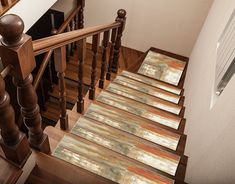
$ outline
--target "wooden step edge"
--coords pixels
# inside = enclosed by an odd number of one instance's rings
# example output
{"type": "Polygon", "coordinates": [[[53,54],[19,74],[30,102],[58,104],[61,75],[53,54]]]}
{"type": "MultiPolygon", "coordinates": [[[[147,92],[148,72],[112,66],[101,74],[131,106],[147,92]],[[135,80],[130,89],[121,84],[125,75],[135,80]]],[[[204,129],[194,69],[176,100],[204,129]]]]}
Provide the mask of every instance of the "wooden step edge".
{"type": "MultiPolygon", "coordinates": [[[[182,135],[184,134],[184,130],[185,128],[186,122],[185,118],[182,118],[178,129],[177,130],[166,126],[155,122],[153,122],[145,118],[140,117],[128,112],[124,111],[121,110],[115,107],[110,106],[102,103],[95,100],[90,100],[89,97],[89,91],[86,96],[84,98],[85,106],[84,111],[85,113],[88,108],[90,103],[94,103],[102,106],[106,108],[108,107],[109,108],[114,109],[118,111],[120,111],[126,114],[128,114],[134,117],[139,118],[148,122],[152,124],[156,125],[160,127],[178,134],[182,135]]],[[[95,94],[96,97],[101,93],[102,89],[96,87],[95,94]]],[[[76,110],[77,108],[77,104],[75,104],[72,110],[72,111],[77,112],[76,110]]],[[[105,85],[104,90],[106,87],[110,82],[111,81],[109,81],[105,81],[105,85]]]]}
{"type": "MultiPolygon", "coordinates": [[[[106,88],[105,91],[106,91],[113,94],[120,96],[124,98],[129,99],[142,104],[149,106],[151,108],[168,113],[175,116],[175,115],[180,117],[183,118],[184,116],[185,108],[186,107],[181,105],[175,104],[173,103],[157,97],[153,97],[155,98],[156,98],[156,102],[158,101],[159,104],[163,104],[164,102],[164,101],[168,104],[165,106],[170,106],[172,104],[174,106],[179,106],[177,107],[181,109],[180,110],[178,114],[168,111],[164,109],[159,108],[149,104],[141,102],[135,99],[126,97],[124,95],[120,95],[115,92],[111,91],[106,88]]],[[[152,97],[151,95],[146,94],[144,95],[152,97]]],[[[120,86],[120,84],[117,84],[113,83],[116,85],[120,86]]],[[[137,93],[141,93],[143,92],[139,92],[137,93]]],[[[133,96],[135,96],[134,94],[133,96]]]]}
{"type": "Polygon", "coordinates": [[[5,184],[15,184],[21,176],[23,172],[23,170],[19,168],[18,168],[6,160],[2,157],[0,155],[0,168],[1,166],[0,173],[0,183],[5,184]]]}
{"type": "MultiPolygon", "coordinates": [[[[171,176],[171,175],[159,170],[155,169],[150,166],[144,164],[133,159],[127,157],[115,152],[108,149],[104,147],[93,143],[85,139],[81,138],[75,135],[56,129],[52,127],[47,127],[45,130],[45,134],[46,132],[49,136],[49,140],[51,144],[51,148],[52,152],[55,150],[59,142],[63,137],[65,135],[67,135],[75,139],[76,140],[79,138],[79,141],[81,141],[87,144],[93,145],[99,149],[105,152],[109,152],[118,157],[119,158],[127,160],[149,170],[149,171],[154,172],[169,178],[180,181],[184,181],[184,178],[181,177],[184,176],[186,171],[186,166],[182,164],[179,164],[175,176],[171,176]]],[[[87,172],[89,172],[88,170],[87,172]]]]}
{"type": "MultiPolygon", "coordinates": [[[[76,183],[89,184],[93,183],[100,184],[111,184],[115,183],[98,175],[92,173],[83,169],[66,162],[49,155],[44,154],[39,152],[34,152],[36,160],[37,167],[45,172],[49,175],[56,177],[56,181],[60,180],[67,184],[78,184],[76,183]]],[[[51,144],[56,143],[51,140],[50,141],[51,144]]],[[[53,183],[54,184],[54,181],[52,181],[51,184],[53,183]]],[[[46,178],[44,179],[48,179],[50,178],[46,178]]]]}
{"type": "MultiPolygon", "coordinates": [[[[60,98],[59,94],[59,90],[56,86],[51,93],[50,91],[48,94],[50,97],[56,98],[54,99],[59,99],[60,98]]],[[[72,105],[74,105],[75,104],[77,100],[75,100],[75,98],[69,97],[67,95],[69,92],[66,90],[66,102],[72,105]]],[[[77,95],[76,94],[76,99],[77,99],[77,95]]]]}
{"type": "Polygon", "coordinates": [[[162,90],[175,95],[179,95],[179,96],[183,93],[181,92],[185,90],[184,89],[166,82],[156,79],[154,79],[150,77],[146,76],[142,74],[129,72],[125,70],[123,70],[123,72],[127,72],[131,74],[139,76],[143,78],[147,78],[145,79],[150,80],[159,84],[160,85],[165,86],[165,87],[173,89],[179,91],[179,94],[169,91],[165,89],[160,88],[150,84],[144,82],[139,80],[134,79],[133,77],[128,77],[130,76],[122,75],[120,72],[121,76],[137,81],[146,85],[161,89],[162,90]]]}
{"type": "MultiPolygon", "coordinates": [[[[175,129],[166,125],[164,125],[155,121],[154,122],[154,123],[159,124],[160,124],[165,127],[168,127],[175,130],[182,130],[180,129],[184,130],[185,126],[185,119],[180,117],[176,115],[170,114],[172,113],[165,112],[161,110],[151,108],[146,105],[143,105],[146,109],[150,112],[154,114],[156,113],[157,114],[163,117],[170,118],[168,119],[173,119],[179,122],[178,127],[179,128],[175,129]]],[[[119,98],[126,99],[128,100],[126,102],[128,103],[128,101],[130,102],[134,102],[137,104],[141,104],[142,105],[141,103],[140,102],[136,102],[134,100],[129,99],[122,97],[119,98]]],[[[120,111],[125,111],[116,107],[99,101],[100,104],[105,104],[111,106],[109,107],[113,107],[120,111]]],[[[111,93],[109,93],[113,95],[113,98],[118,97],[120,96],[119,95],[115,95],[111,93]]],[[[132,114],[138,117],[139,117],[139,116],[127,111],[124,112],[129,112],[127,113],[132,114]]],[[[146,118],[142,117],[145,119],[148,119],[146,118]]],[[[99,95],[98,92],[97,95],[99,95]]]]}
{"type": "MultiPolygon", "coordinates": [[[[136,137],[141,140],[149,142],[154,145],[158,147],[161,149],[177,155],[181,156],[181,162],[183,165],[187,165],[187,156],[184,155],[184,151],[186,143],[186,135],[181,135],[181,137],[178,144],[176,151],[172,150],[161,145],[156,144],[142,138],[134,135],[127,132],[125,132],[119,129],[116,130],[121,131],[129,135],[136,137]]],[[[78,113],[73,111],[67,110],[68,117],[68,121],[69,127],[65,132],[69,133],[75,125],[79,119],[79,118],[84,116],[78,113]]],[[[55,128],[60,129],[60,123],[58,120],[57,126],[56,124],[55,128]]],[[[117,129],[115,127],[109,126],[113,129],[117,129]]],[[[104,126],[108,126],[109,125],[103,124],[104,126]]],[[[102,125],[102,122],[98,122],[101,123],[102,125]]],[[[94,119],[93,121],[95,121],[94,119]]]]}
{"type": "MultiPolygon", "coordinates": [[[[107,90],[106,90],[110,83],[112,83],[112,81],[107,81],[106,83],[105,81],[104,90],[105,91],[114,95],[115,96],[119,96],[128,100],[136,102],[141,104],[145,104],[144,103],[142,103],[133,99],[128,98],[117,94],[109,91],[107,90]]],[[[155,109],[161,111],[162,111],[173,116],[177,117],[177,115],[167,111],[154,107],[151,106],[147,104],[146,105],[145,103],[146,107],[150,107],[149,108],[154,110],[155,109]]],[[[97,96],[103,91],[98,88],[96,95],[97,96]]]]}
{"type": "MultiPolygon", "coordinates": [[[[148,76],[144,75],[140,73],[135,73],[142,76],[143,77],[145,77],[156,81],[163,84],[164,85],[174,88],[176,88],[180,89],[180,93],[177,95],[181,96],[182,92],[183,90],[184,92],[184,90],[183,86],[176,85],[168,83],[167,82],[152,78],[148,76]]],[[[170,93],[175,94],[175,93],[168,91],[170,93]]],[[[178,84],[180,84],[181,78],[179,82],[178,84]]]]}

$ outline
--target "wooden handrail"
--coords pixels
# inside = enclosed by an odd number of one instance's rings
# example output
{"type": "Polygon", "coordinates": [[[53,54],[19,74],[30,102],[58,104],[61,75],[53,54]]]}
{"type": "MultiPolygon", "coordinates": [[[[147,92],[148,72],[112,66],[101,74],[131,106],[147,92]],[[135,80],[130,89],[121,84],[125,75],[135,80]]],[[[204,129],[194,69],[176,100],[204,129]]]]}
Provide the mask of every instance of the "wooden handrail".
{"type": "Polygon", "coordinates": [[[1,9],[0,12],[0,16],[4,14],[18,2],[20,1],[18,0],[10,0],[12,1],[4,0],[0,0],[1,9]]]}
{"type": "Polygon", "coordinates": [[[59,34],[63,33],[66,29],[68,25],[78,13],[80,11],[81,7],[80,5],[75,9],[74,9],[72,13],[70,15],[63,23],[60,27],[57,32],[57,34],[59,34]]]}
{"type": "MultiPolygon", "coordinates": [[[[44,73],[50,59],[53,51],[51,50],[49,50],[45,55],[43,60],[38,71],[37,75],[35,77],[33,84],[33,85],[36,90],[44,73]]],[[[70,15],[64,22],[56,32],[56,34],[59,34],[64,32],[68,25],[78,13],[80,11],[81,7],[81,5],[78,6],[78,7],[74,9],[72,13],[70,15]]]]}
{"type": "Polygon", "coordinates": [[[77,30],[65,33],[59,34],[60,35],[51,36],[46,38],[40,39],[33,41],[33,46],[34,54],[35,56],[55,49],[69,44],[86,38],[92,36],[96,35],[109,30],[117,28],[121,26],[121,23],[119,22],[116,22],[108,24],[99,26],[97,26],[92,27],[81,29],[83,30],[77,30]]]}

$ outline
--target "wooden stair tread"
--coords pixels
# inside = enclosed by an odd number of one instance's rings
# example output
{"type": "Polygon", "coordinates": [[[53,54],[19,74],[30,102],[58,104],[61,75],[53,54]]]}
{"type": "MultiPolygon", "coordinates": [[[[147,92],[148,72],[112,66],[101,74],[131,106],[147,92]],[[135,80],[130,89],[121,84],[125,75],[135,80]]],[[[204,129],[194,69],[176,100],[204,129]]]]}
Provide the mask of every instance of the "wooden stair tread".
{"type": "MultiPolygon", "coordinates": [[[[71,62],[70,64],[70,61],[67,65],[67,68],[65,72],[65,78],[72,80],[77,82],[78,80],[78,66],[71,62]]],[[[83,77],[83,81],[85,85],[90,85],[91,81],[91,67],[88,65],[84,64],[83,71],[84,75],[83,77]]],[[[100,76],[100,70],[98,67],[96,70],[96,80],[95,82],[96,84],[100,76]]]]}
{"type": "Polygon", "coordinates": [[[115,182],[123,183],[131,181],[130,179],[137,179],[136,176],[141,181],[149,181],[149,178],[153,182],[172,183],[174,183],[174,177],[170,176],[150,167],[123,156],[107,149],[92,143],[82,138],[68,134],[59,130],[55,130],[51,127],[46,127],[46,133],[50,136],[50,141],[55,142],[53,147],[52,148],[53,152],[53,156],[75,165],[79,167],[99,175],[108,179],[115,182]],[[59,144],[55,144],[56,142],[59,144]]]}
{"type": "Polygon", "coordinates": [[[151,86],[159,88],[175,94],[180,95],[180,94],[182,90],[182,89],[179,88],[169,84],[167,84],[163,82],[153,79],[150,78],[142,75],[126,71],[123,71],[120,75],[125,77],[130,78],[137,81],[141,82],[145,84],[147,84],[151,86]]]}
{"type": "Polygon", "coordinates": [[[1,165],[0,174],[0,183],[3,184],[15,184],[23,172],[22,170],[16,167],[10,163],[0,156],[0,167],[1,165]]]}
{"type": "MultiPolygon", "coordinates": [[[[71,85],[70,83],[66,83],[66,99],[68,103],[75,104],[77,100],[78,92],[77,93],[78,89],[77,86],[71,85]]],[[[53,91],[48,93],[50,94],[49,95],[55,98],[59,99],[59,87],[58,85],[54,85],[53,91]]],[[[84,94],[82,95],[85,95],[86,94],[84,89],[84,94]]]]}
{"type": "Polygon", "coordinates": [[[177,104],[180,102],[181,98],[180,96],[166,91],[159,88],[154,87],[150,86],[147,84],[142,83],[138,81],[133,80],[123,76],[117,76],[114,80],[113,82],[118,83],[116,84],[122,85],[127,87],[141,92],[146,94],[151,95],[155,97],[160,98],[167,101],[177,104]]]}
{"type": "MultiPolygon", "coordinates": [[[[115,183],[111,181],[99,176],[73,165],[56,158],[39,152],[34,152],[35,158],[37,164],[36,169],[40,172],[35,172],[31,174],[26,183],[27,184],[42,184],[39,182],[47,182],[51,184],[79,184],[77,183],[88,184],[94,183],[97,184],[111,184],[115,183]]],[[[58,143],[54,139],[50,139],[50,143],[52,146],[58,143]]]]}
{"type": "MultiPolygon", "coordinates": [[[[68,103],[75,104],[77,100],[77,94],[78,96],[77,89],[71,85],[70,87],[67,83],[66,85],[66,100],[68,103]]],[[[58,85],[54,85],[53,91],[48,93],[50,94],[49,95],[53,97],[58,99],[60,98],[59,95],[59,87],[58,85]]]]}
{"type": "Polygon", "coordinates": [[[47,110],[45,111],[41,111],[42,118],[43,117],[47,119],[52,121],[57,122],[60,116],[60,110],[59,103],[54,102],[50,101],[47,101],[46,104],[47,110]]]}
{"type": "Polygon", "coordinates": [[[54,174],[55,173],[57,172],[52,173],[47,171],[42,168],[40,168],[36,165],[34,169],[33,170],[25,183],[26,184],[32,184],[30,183],[37,184],[51,184],[55,183],[64,184],[70,184],[70,182],[66,181],[64,181],[64,179],[59,177],[54,174]]]}
{"type": "Polygon", "coordinates": [[[71,131],[71,133],[107,148],[133,159],[134,159],[145,164],[174,176],[176,172],[178,166],[180,162],[180,156],[164,150],[157,146],[147,141],[145,141],[122,131],[115,129],[93,120],[84,117],[80,117],[80,118],[77,122],[74,127],[71,131]]]}
{"type": "MultiPolygon", "coordinates": [[[[122,110],[113,106],[108,105],[104,103],[94,100],[90,100],[89,98],[89,94],[87,94],[84,98],[84,103],[85,103],[84,107],[84,111],[85,113],[92,103],[102,107],[106,109],[110,109],[111,110],[119,113],[129,119],[129,118],[132,119],[133,118],[137,120],[135,121],[139,121],[148,123],[149,125],[156,126],[163,129],[182,135],[184,136],[182,137],[181,135],[181,138],[185,144],[186,137],[187,136],[183,135],[185,127],[186,120],[184,119],[182,119],[180,125],[178,129],[174,129],[172,128],[153,121],[136,115],[132,113],[125,111],[122,110]]],[[[97,87],[96,86],[95,93],[96,95],[94,96],[98,97],[99,95],[102,91],[103,90],[97,87]]],[[[77,113],[77,104],[75,104],[72,110],[73,112],[77,113]]],[[[104,89],[105,88],[110,84],[110,81],[105,81],[104,89]]],[[[180,148],[181,151],[184,150],[184,146],[180,148]]]]}
{"type": "Polygon", "coordinates": [[[180,140],[180,135],[161,128],[142,120],[136,118],[132,116],[129,116],[125,113],[121,113],[117,111],[114,110],[116,109],[108,109],[99,105],[93,103],[89,107],[84,116],[94,120],[100,122],[118,129],[129,133],[155,143],[156,143],[172,150],[176,150],[180,140]]]}
{"type": "Polygon", "coordinates": [[[141,92],[138,91],[115,83],[111,83],[106,89],[108,91],[119,95],[124,97],[132,99],[137,101],[151,106],[157,108],[174,114],[179,115],[183,107],[173,103],[163,100],[159,98],[154,97],[145,93],[141,92]]]}
{"type": "Polygon", "coordinates": [[[183,119],[175,115],[159,110],[153,108],[141,103],[114,94],[104,91],[102,91],[96,99],[98,101],[106,104],[120,109],[136,115],[153,121],[169,127],[174,129],[178,129],[182,120],[183,119]]]}
{"type": "Polygon", "coordinates": [[[187,63],[183,60],[164,54],[157,51],[149,50],[146,55],[137,73],[166,83],[171,85],[178,86],[178,85],[186,67],[187,63]]]}

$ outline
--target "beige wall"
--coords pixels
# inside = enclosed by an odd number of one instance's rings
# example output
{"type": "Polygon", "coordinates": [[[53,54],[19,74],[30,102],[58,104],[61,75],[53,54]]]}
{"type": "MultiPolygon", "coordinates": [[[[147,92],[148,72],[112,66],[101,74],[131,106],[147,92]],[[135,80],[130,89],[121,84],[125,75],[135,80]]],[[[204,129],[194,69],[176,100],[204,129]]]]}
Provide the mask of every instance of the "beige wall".
{"type": "Polygon", "coordinates": [[[214,107],[210,110],[210,103],[214,79],[215,73],[216,51],[216,44],[235,6],[235,0],[215,0],[211,10],[206,21],[191,55],[191,57],[185,86],[186,104],[186,115],[187,121],[186,134],[188,134],[186,153],[189,157],[189,160],[187,170],[187,182],[191,184],[235,184],[235,75],[231,80],[217,101],[214,107]]]}
{"type": "Polygon", "coordinates": [[[145,51],[152,46],[174,52],[182,55],[189,56],[209,9],[213,0],[136,0],[86,0],[85,18],[86,26],[89,26],[109,22],[115,19],[117,9],[121,8],[125,8],[128,13],[127,27],[124,36],[124,45],[138,50],[145,51]]]}

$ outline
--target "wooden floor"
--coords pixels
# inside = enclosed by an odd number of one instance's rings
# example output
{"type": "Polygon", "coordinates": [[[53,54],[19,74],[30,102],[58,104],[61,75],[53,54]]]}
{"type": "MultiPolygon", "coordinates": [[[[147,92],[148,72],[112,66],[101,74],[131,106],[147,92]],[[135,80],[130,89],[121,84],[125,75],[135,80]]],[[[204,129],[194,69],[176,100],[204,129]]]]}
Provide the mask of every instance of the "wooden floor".
{"type": "MultiPolygon", "coordinates": [[[[67,107],[68,109],[72,109],[72,108],[76,102],[77,98],[77,85],[78,77],[77,79],[78,73],[77,75],[78,66],[77,62],[78,58],[78,52],[79,51],[75,50],[73,56],[70,56],[69,61],[67,64],[66,77],[66,83],[67,91],[66,89],[67,97],[67,107]]],[[[43,127],[45,127],[48,125],[56,126],[55,125],[58,120],[60,115],[59,102],[59,90],[58,85],[54,85],[54,87],[53,91],[48,93],[49,97],[46,103],[46,110],[41,110],[41,112],[43,119],[44,124],[43,127]]],[[[133,67],[132,66],[137,64],[138,65],[137,63],[141,57],[144,53],[143,52],[132,49],[125,47],[121,47],[119,63],[119,69],[124,70],[132,71],[133,67]]],[[[84,87],[84,97],[89,89],[91,69],[92,56],[91,45],[87,43],[87,51],[86,55],[87,55],[84,67],[85,72],[84,81],[85,86],[84,87]]],[[[97,82],[100,76],[101,58],[102,53],[100,48],[98,55],[98,59],[97,63],[98,67],[97,69],[96,82],[97,82]]]]}

